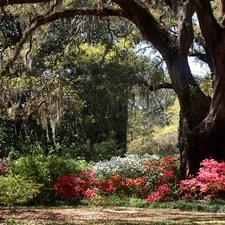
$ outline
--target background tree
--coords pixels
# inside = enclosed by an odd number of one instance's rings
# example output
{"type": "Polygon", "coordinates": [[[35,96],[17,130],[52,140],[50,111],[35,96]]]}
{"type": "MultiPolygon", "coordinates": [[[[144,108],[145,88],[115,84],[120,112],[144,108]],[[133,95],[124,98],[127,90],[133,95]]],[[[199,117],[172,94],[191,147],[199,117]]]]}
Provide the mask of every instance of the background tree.
{"type": "MultiPolygon", "coordinates": [[[[107,4],[104,2],[91,7],[92,2],[83,2],[81,3],[89,8],[78,8],[72,4],[67,4],[69,1],[59,1],[65,5],[58,2],[43,0],[38,2],[48,2],[52,3],[50,8],[41,15],[36,16],[31,22],[16,48],[10,61],[6,62],[2,74],[3,77],[9,72],[16,60],[20,51],[30,35],[37,29],[44,24],[49,23],[57,19],[73,17],[79,15],[116,16],[121,16],[129,20],[135,24],[146,40],[151,42],[155,48],[159,51],[166,63],[173,88],[177,95],[179,100],[181,111],[181,116],[179,140],[181,160],[181,177],[183,178],[198,171],[199,164],[205,157],[212,157],[218,160],[225,159],[223,135],[224,131],[223,104],[223,66],[222,62],[223,54],[221,50],[223,43],[223,19],[221,20],[221,26],[213,15],[211,1],[194,0],[170,1],[163,1],[170,10],[171,14],[177,15],[177,25],[175,29],[171,29],[162,19],[167,15],[158,16],[155,12],[156,3],[151,9],[152,3],[148,4],[140,0],[113,0],[107,4]],[[195,80],[191,73],[187,58],[194,36],[192,24],[192,18],[194,11],[193,2],[199,18],[201,30],[214,63],[215,73],[215,82],[214,93],[212,101],[209,97],[204,94],[195,80]]],[[[3,0],[0,4],[3,8],[7,4],[31,3],[31,0],[12,0],[7,2],[3,0]]],[[[222,17],[223,18],[223,0],[221,1],[222,17]]]]}
{"type": "MultiPolygon", "coordinates": [[[[24,58],[20,58],[20,66],[13,65],[16,71],[11,78],[5,79],[2,90],[4,95],[2,106],[12,121],[14,128],[14,149],[10,155],[17,156],[44,152],[47,156],[49,153],[62,154],[62,148],[65,154],[66,150],[73,157],[84,157],[88,160],[96,160],[109,158],[113,155],[122,155],[126,153],[128,111],[128,102],[132,85],[149,85],[140,76],[141,72],[147,74],[151,73],[151,67],[143,67],[143,63],[147,64],[147,57],[142,55],[136,55],[135,46],[137,35],[129,35],[136,31],[134,27],[119,20],[115,20],[112,24],[119,24],[124,30],[120,38],[118,28],[111,26],[111,32],[115,37],[108,36],[108,21],[97,21],[97,24],[93,24],[88,21],[83,22],[93,25],[91,34],[85,30],[80,30],[81,34],[77,35],[77,31],[82,21],[78,17],[78,22],[74,22],[69,19],[63,21],[63,27],[61,21],[57,21],[48,26],[45,33],[38,33],[32,36],[32,52],[23,52],[24,58]],[[66,27],[71,31],[72,38],[68,38],[66,27]]],[[[148,82],[156,85],[157,79],[148,82]]]]}

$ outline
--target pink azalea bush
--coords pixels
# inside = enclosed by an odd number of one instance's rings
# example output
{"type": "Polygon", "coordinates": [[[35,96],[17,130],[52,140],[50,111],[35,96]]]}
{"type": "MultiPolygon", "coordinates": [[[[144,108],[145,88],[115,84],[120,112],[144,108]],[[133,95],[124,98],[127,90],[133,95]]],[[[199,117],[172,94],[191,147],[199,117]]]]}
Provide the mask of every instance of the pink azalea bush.
{"type": "Polygon", "coordinates": [[[216,160],[209,158],[211,159],[206,159],[202,161],[200,170],[199,170],[196,177],[192,176],[189,177],[189,179],[183,180],[180,182],[179,187],[179,192],[183,199],[191,198],[198,199],[212,198],[221,197],[225,192],[225,162],[217,162],[216,160]]]}

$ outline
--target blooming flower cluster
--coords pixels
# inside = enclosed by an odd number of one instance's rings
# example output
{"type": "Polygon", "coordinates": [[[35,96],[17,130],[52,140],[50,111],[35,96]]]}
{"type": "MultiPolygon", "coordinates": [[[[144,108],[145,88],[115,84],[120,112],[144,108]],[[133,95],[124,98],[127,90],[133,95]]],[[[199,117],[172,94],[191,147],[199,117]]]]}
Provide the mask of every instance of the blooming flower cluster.
{"type": "Polygon", "coordinates": [[[152,161],[149,161],[145,163],[146,167],[146,178],[148,182],[148,186],[151,191],[150,195],[148,196],[146,200],[147,202],[151,202],[157,200],[159,201],[172,194],[174,189],[175,190],[176,190],[176,186],[177,178],[178,171],[177,162],[179,159],[175,158],[167,157],[166,158],[151,162],[152,161]]]}
{"type": "Polygon", "coordinates": [[[124,179],[125,177],[129,177],[136,178],[141,176],[144,175],[145,167],[146,166],[142,163],[150,160],[151,161],[158,161],[159,159],[160,158],[156,155],[152,155],[146,154],[145,155],[141,157],[137,155],[126,155],[126,157],[112,157],[111,160],[107,161],[101,161],[95,164],[91,169],[95,172],[98,179],[107,179],[113,175],[118,174],[124,179]]]}
{"type": "Polygon", "coordinates": [[[183,180],[180,182],[179,187],[179,191],[183,199],[192,198],[203,199],[205,198],[220,197],[225,194],[225,162],[220,163],[213,159],[206,159],[201,162],[201,167],[196,177],[192,176],[189,177],[189,179],[183,180]]]}
{"type": "Polygon", "coordinates": [[[62,176],[58,178],[57,182],[55,182],[53,186],[56,190],[56,195],[60,195],[64,198],[74,197],[81,198],[87,197],[106,196],[111,195],[109,194],[114,193],[119,196],[123,195],[130,196],[137,196],[143,198],[145,198],[147,202],[158,201],[163,200],[167,196],[171,195],[174,187],[176,187],[176,176],[175,178],[177,168],[176,163],[177,159],[169,158],[160,159],[152,158],[145,162],[140,160],[136,163],[142,163],[141,167],[139,164],[138,168],[142,167],[143,171],[137,172],[137,169],[134,173],[134,177],[130,172],[126,177],[124,171],[122,174],[118,173],[107,173],[112,175],[105,179],[101,179],[98,177],[106,177],[104,176],[98,176],[96,172],[96,166],[95,171],[89,170],[82,170],[78,177],[70,174],[66,176],[62,176]]]}
{"type": "Polygon", "coordinates": [[[58,177],[57,181],[53,184],[53,187],[56,191],[56,195],[61,197],[64,198],[76,197],[82,199],[85,197],[94,197],[101,193],[102,192],[107,193],[115,191],[115,187],[111,186],[109,182],[95,179],[95,173],[89,170],[82,170],[80,174],[80,177],[76,177],[75,175],[71,174],[64,176],[62,176],[58,177]]]}
{"type": "Polygon", "coordinates": [[[153,192],[147,197],[146,201],[148,202],[159,201],[164,199],[166,195],[167,196],[170,195],[172,193],[172,189],[168,186],[163,184],[158,187],[156,192],[153,192]]]}
{"type": "Polygon", "coordinates": [[[87,186],[86,182],[78,177],[74,177],[72,174],[68,174],[70,175],[58,177],[57,181],[53,186],[57,191],[56,190],[56,195],[60,195],[64,198],[68,198],[72,197],[83,198],[83,194],[87,189],[86,185],[87,186]]]}

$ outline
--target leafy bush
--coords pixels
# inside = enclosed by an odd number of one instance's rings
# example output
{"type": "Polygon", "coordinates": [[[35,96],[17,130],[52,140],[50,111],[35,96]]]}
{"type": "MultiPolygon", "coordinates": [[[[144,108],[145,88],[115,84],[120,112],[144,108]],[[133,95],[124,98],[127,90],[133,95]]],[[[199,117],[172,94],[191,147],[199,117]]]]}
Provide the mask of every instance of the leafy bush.
{"type": "Polygon", "coordinates": [[[76,161],[78,160],[71,159],[55,156],[50,156],[46,157],[42,155],[35,156],[30,156],[21,158],[17,160],[12,163],[12,170],[13,174],[21,174],[25,177],[43,185],[38,196],[37,196],[36,200],[38,204],[55,204],[57,200],[55,197],[55,193],[52,188],[52,184],[56,181],[59,176],[61,176],[73,173],[78,173],[81,168],[87,166],[86,162],[82,160],[76,161]]]}
{"type": "Polygon", "coordinates": [[[183,199],[191,198],[192,199],[202,199],[211,198],[224,197],[225,191],[225,162],[220,163],[213,159],[206,159],[201,162],[201,167],[196,177],[192,176],[188,177],[190,179],[182,180],[179,185],[179,190],[181,195],[183,199]]]}
{"type": "Polygon", "coordinates": [[[116,155],[122,155],[122,150],[118,150],[118,145],[116,140],[114,136],[113,135],[107,140],[103,141],[100,143],[95,143],[94,146],[94,153],[95,151],[94,161],[96,161],[96,162],[104,159],[105,160],[111,160],[109,159],[116,155]]]}
{"type": "Polygon", "coordinates": [[[11,174],[7,176],[0,176],[0,203],[9,207],[11,211],[14,211],[18,203],[23,203],[37,195],[41,186],[42,185],[38,184],[30,179],[17,175],[18,176],[14,176],[11,174]]]}
{"type": "Polygon", "coordinates": [[[147,200],[149,202],[156,200],[161,200],[168,195],[173,195],[173,197],[177,197],[177,191],[178,173],[179,175],[178,168],[178,163],[177,165],[178,159],[176,158],[166,157],[156,161],[157,162],[151,161],[145,162],[146,170],[145,169],[145,174],[147,182],[146,186],[151,190],[151,193],[147,200]]]}

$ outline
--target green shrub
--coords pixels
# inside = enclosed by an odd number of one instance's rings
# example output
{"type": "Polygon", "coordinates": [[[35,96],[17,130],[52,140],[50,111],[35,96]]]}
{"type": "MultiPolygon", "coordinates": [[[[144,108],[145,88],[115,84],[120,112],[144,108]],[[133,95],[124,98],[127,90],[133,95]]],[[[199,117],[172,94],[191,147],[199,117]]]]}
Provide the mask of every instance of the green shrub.
{"type": "Polygon", "coordinates": [[[36,196],[39,192],[41,185],[31,180],[21,176],[22,175],[16,175],[14,176],[11,174],[7,176],[0,176],[0,204],[7,205],[10,209],[11,211],[15,211],[16,207],[17,204],[22,203],[23,203],[36,196]]]}
{"type": "Polygon", "coordinates": [[[55,156],[56,155],[50,156],[37,155],[35,156],[30,156],[21,158],[17,160],[12,163],[12,170],[13,174],[23,175],[25,177],[34,180],[34,181],[43,185],[40,190],[40,192],[36,198],[32,200],[36,202],[32,202],[30,203],[45,204],[55,204],[59,199],[55,197],[55,192],[52,187],[53,183],[57,180],[58,177],[69,174],[73,174],[80,171],[80,169],[86,167],[87,163],[82,160],[77,160],[55,156]]]}

